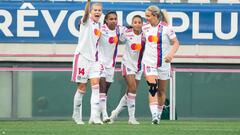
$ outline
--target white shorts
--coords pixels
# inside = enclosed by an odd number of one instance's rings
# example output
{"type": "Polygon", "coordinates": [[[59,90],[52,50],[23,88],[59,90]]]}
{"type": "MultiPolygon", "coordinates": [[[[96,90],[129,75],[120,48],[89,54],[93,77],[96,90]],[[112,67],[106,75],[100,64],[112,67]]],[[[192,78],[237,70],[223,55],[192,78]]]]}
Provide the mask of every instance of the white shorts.
{"type": "Polygon", "coordinates": [[[170,75],[171,71],[170,73],[170,68],[165,68],[159,67],[159,68],[147,66],[145,65],[143,65],[144,75],[147,76],[153,75],[158,76],[156,77],[160,80],[166,80],[170,79],[170,75]]]}
{"type": "Polygon", "coordinates": [[[73,82],[82,83],[87,83],[88,79],[95,78],[100,78],[101,71],[103,70],[103,69],[99,62],[97,62],[91,61],[87,59],[83,56],[79,54],[75,54],[74,57],[72,73],[72,80],[73,82]]]}
{"type": "Polygon", "coordinates": [[[103,70],[100,75],[100,77],[102,77],[106,78],[106,82],[114,82],[114,79],[115,67],[107,68],[103,66],[103,70]]]}
{"type": "Polygon", "coordinates": [[[135,79],[137,80],[141,80],[142,74],[142,70],[138,71],[135,71],[127,67],[123,64],[121,65],[122,75],[122,76],[131,75],[135,75],[135,79]]]}

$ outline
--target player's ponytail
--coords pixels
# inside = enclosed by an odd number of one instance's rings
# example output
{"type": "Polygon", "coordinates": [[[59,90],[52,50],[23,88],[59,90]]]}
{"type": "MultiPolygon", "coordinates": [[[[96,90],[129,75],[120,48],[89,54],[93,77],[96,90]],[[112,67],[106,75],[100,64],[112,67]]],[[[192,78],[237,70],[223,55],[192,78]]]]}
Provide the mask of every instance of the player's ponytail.
{"type": "Polygon", "coordinates": [[[146,11],[150,11],[151,12],[153,16],[155,16],[161,21],[163,21],[169,24],[169,20],[167,12],[165,9],[161,9],[158,7],[154,5],[153,6],[149,6],[146,10],[146,11]]]}
{"type": "Polygon", "coordinates": [[[165,23],[169,24],[169,17],[167,12],[164,8],[163,10],[162,8],[161,13],[163,17],[162,16],[162,21],[167,22],[165,23]]]}

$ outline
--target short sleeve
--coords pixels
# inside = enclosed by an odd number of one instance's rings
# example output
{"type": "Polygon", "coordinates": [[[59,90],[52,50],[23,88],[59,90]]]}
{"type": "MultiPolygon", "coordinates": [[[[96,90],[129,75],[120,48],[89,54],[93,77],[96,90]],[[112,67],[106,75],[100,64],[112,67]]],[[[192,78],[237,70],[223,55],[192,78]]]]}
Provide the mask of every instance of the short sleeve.
{"type": "Polygon", "coordinates": [[[167,35],[168,35],[170,39],[172,39],[176,37],[176,35],[172,27],[171,26],[167,26],[166,29],[167,35]]]}

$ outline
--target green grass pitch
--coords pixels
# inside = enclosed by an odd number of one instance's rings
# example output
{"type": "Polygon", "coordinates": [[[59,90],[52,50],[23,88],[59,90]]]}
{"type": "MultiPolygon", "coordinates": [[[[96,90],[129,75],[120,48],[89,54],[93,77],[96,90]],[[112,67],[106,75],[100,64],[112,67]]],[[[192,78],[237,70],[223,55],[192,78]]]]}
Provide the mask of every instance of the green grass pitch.
{"type": "Polygon", "coordinates": [[[161,121],[160,125],[152,125],[150,121],[139,121],[142,123],[139,125],[131,125],[127,124],[127,121],[117,121],[111,125],[87,125],[89,124],[81,125],[77,125],[72,122],[68,120],[64,121],[39,121],[35,120],[29,121],[8,121],[0,121],[0,135],[240,135],[240,121],[238,120],[229,121],[221,120],[198,120],[200,121],[194,120],[179,120],[175,121],[163,120],[161,121]]]}

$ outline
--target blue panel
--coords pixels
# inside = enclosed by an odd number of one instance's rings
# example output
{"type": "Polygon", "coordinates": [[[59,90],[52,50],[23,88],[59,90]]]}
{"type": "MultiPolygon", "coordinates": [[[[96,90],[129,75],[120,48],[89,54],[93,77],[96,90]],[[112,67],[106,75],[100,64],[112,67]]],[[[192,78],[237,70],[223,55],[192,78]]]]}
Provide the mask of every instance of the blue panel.
{"type": "MultiPolygon", "coordinates": [[[[74,15],[73,13],[77,11],[83,11],[85,4],[84,2],[57,2],[53,3],[49,2],[35,2],[29,3],[34,9],[20,9],[20,7],[27,4],[27,3],[15,2],[1,2],[0,7],[0,42],[15,43],[13,42],[28,43],[65,43],[72,44],[77,43],[77,34],[71,31],[76,31],[78,21],[81,17],[80,13],[74,19],[69,21],[69,17],[74,15]],[[55,24],[56,35],[52,35],[51,28],[53,32],[54,27],[47,24],[47,20],[51,22],[50,20],[43,16],[43,12],[48,12],[54,23],[61,12],[67,12],[65,16],[61,16],[63,19],[58,30],[55,24]],[[22,31],[27,32],[36,32],[40,35],[22,35],[22,31]],[[33,12],[37,15],[28,15],[33,12]],[[17,19],[23,16],[24,20],[17,19]],[[72,28],[69,23],[69,22],[74,24],[72,28]],[[29,25],[26,23],[31,23],[34,25],[29,25]],[[6,23],[10,21],[10,25],[6,23]],[[19,32],[16,30],[19,29],[19,32]]],[[[122,16],[119,21],[120,24],[127,25],[130,20],[126,20],[127,16],[137,11],[141,11],[143,16],[146,8],[150,5],[154,4],[163,9],[167,9],[170,14],[174,12],[185,14],[188,17],[184,19],[178,18],[172,18],[173,27],[181,27],[189,19],[189,24],[183,32],[176,31],[176,32],[181,44],[193,45],[197,44],[202,45],[239,45],[240,41],[240,35],[239,30],[240,22],[239,18],[240,4],[235,4],[231,5],[225,4],[180,4],[146,3],[107,3],[103,3],[104,9],[104,13],[108,10],[113,10],[117,11],[119,16],[122,16]],[[236,25],[231,26],[231,15],[237,15],[233,19],[236,25]],[[222,19],[217,20],[215,19],[218,13],[222,19]],[[231,35],[227,34],[235,30],[235,32],[231,35]]]]}

